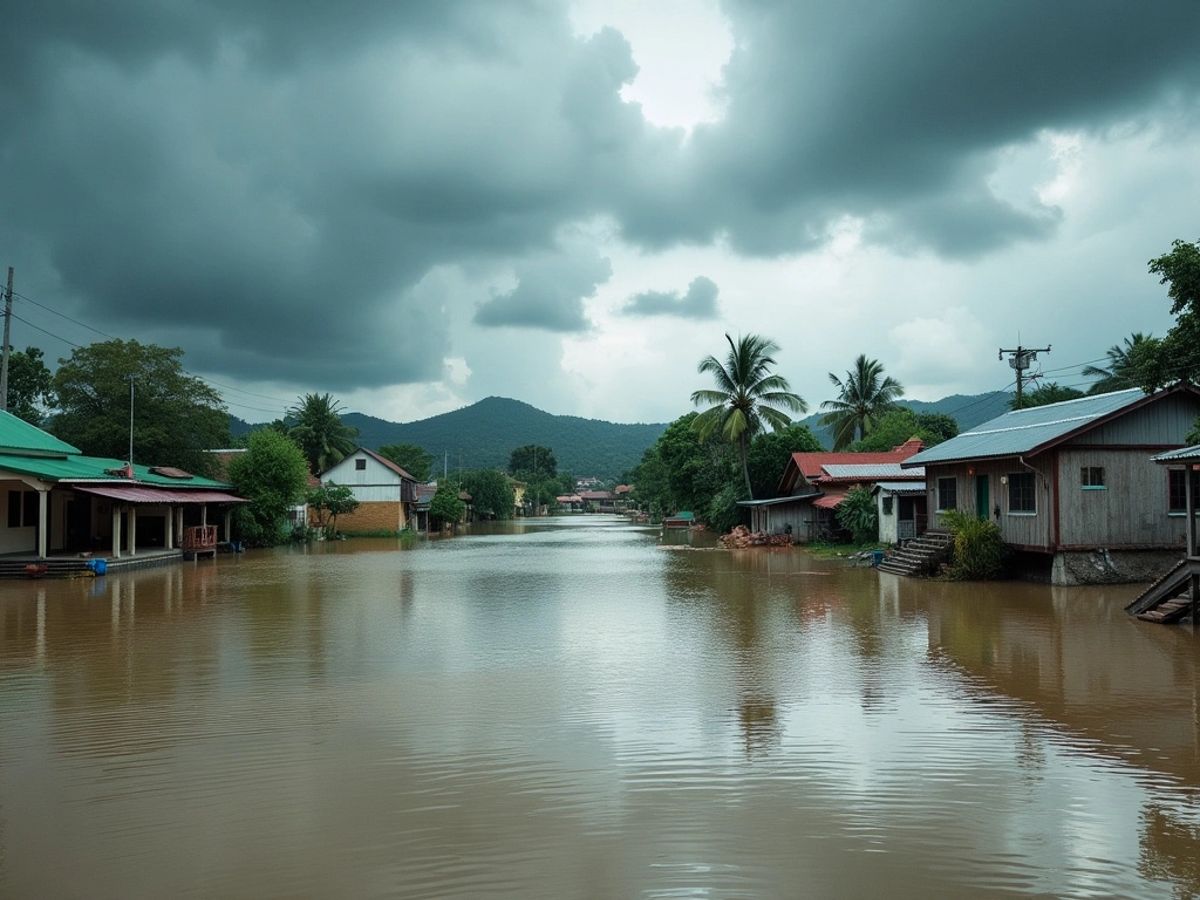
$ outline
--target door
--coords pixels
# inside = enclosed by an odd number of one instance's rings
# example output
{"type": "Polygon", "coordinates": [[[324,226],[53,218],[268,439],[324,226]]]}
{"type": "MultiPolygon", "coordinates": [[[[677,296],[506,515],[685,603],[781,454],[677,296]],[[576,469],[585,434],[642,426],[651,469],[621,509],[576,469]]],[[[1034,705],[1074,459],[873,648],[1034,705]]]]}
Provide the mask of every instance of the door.
{"type": "Polygon", "coordinates": [[[975,480],[976,488],[977,515],[979,519],[990,520],[989,475],[977,475],[975,480]]]}

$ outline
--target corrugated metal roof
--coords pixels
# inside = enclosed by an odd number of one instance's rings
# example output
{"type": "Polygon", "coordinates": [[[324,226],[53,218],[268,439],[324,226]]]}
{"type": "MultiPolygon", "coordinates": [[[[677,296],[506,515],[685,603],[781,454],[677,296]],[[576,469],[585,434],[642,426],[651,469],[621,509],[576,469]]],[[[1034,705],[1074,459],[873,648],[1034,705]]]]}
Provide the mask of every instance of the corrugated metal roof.
{"type": "Polygon", "coordinates": [[[1200,462],[1200,445],[1195,445],[1166,452],[1153,456],[1153,461],[1161,463],[1182,462],[1200,462]]]}
{"type": "Polygon", "coordinates": [[[924,478],[924,469],[918,468],[903,469],[899,461],[889,463],[833,464],[823,465],[823,470],[829,479],[843,481],[853,480],[874,481],[886,478],[900,479],[915,478],[924,478]]]}
{"type": "Polygon", "coordinates": [[[12,471],[50,481],[87,481],[121,483],[127,484],[134,483],[166,486],[183,490],[195,488],[222,489],[231,487],[226,483],[198,476],[194,476],[186,481],[154,474],[147,466],[134,465],[134,480],[110,473],[124,468],[126,464],[123,460],[77,455],[70,455],[63,457],[47,457],[0,454],[0,470],[12,471]]]}
{"type": "Polygon", "coordinates": [[[902,462],[916,453],[918,444],[911,441],[889,451],[867,452],[797,452],[792,454],[792,460],[806,478],[813,479],[820,477],[822,469],[830,465],[849,464],[885,464],[902,462]]]}
{"type": "Polygon", "coordinates": [[[45,431],[5,411],[0,411],[0,447],[4,451],[30,451],[36,453],[47,453],[60,455],[79,454],[79,449],[62,441],[45,431]]]}
{"type": "Polygon", "coordinates": [[[831,491],[819,497],[813,501],[814,507],[831,509],[841,504],[847,495],[848,491],[831,491]]]}
{"type": "Polygon", "coordinates": [[[73,490],[130,503],[181,504],[234,503],[244,503],[248,501],[226,492],[207,490],[174,490],[137,485],[103,484],[105,485],[75,485],[73,490]]]}
{"type": "Polygon", "coordinates": [[[1008,412],[944,442],[921,452],[905,461],[905,467],[989,457],[1008,457],[1028,453],[1045,444],[1142,400],[1147,396],[1140,388],[1124,390],[1008,412]]]}
{"type": "Polygon", "coordinates": [[[879,490],[884,490],[894,494],[921,494],[925,493],[926,487],[924,480],[913,482],[888,482],[882,481],[877,483],[874,487],[879,490]]]}

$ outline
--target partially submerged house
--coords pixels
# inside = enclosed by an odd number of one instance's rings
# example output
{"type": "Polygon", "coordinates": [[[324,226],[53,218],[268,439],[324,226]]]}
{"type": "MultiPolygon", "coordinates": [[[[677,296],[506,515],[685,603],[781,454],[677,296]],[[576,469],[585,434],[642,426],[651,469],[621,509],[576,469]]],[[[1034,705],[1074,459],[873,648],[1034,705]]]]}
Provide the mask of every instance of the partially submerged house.
{"type": "Polygon", "coordinates": [[[927,512],[926,489],[923,469],[917,468],[904,471],[919,475],[911,480],[878,481],[872,489],[876,498],[880,541],[889,544],[897,544],[916,537],[927,530],[927,512]]]}
{"type": "Polygon", "coordinates": [[[399,465],[374,451],[362,446],[322,473],[320,479],[323,485],[335,484],[349,487],[359,506],[351,513],[338,516],[339,529],[347,533],[402,531],[413,522],[417,499],[417,480],[399,465]]]}
{"type": "Polygon", "coordinates": [[[771,533],[791,533],[796,544],[836,538],[840,529],[836,522],[836,509],[855,485],[870,488],[880,482],[924,482],[923,472],[901,468],[902,463],[920,451],[924,445],[919,439],[913,438],[889,451],[860,453],[848,452],[800,452],[792,454],[781,477],[777,498],[743,501],[738,504],[750,510],[752,531],[771,533]]]}
{"type": "Polygon", "coordinates": [[[213,533],[211,543],[230,537],[232,509],[244,501],[230,491],[230,485],[173,468],[128,465],[126,461],[82,455],[77,448],[6,412],[0,412],[0,518],[0,555],[41,559],[93,555],[110,559],[163,558],[180,555],[188,528],[201,527],[213,533]]]}
{"type": "Polygon", "coordinates": [[[1131,389],[1009,412],[910,458],[903,467],[925,467],[931,528],[947,510],[960,509],[997,523],[1005,542],[1022,554],[1023,571],[1048,577],[1055,584],[1149,580],[1176,561],[1184,543],[1185,517],[1182,469],[1162,468],[1150,457],[1179,447],[1200,413],[1200,390],[1182,385],[1150,395],[1131,389]]]}

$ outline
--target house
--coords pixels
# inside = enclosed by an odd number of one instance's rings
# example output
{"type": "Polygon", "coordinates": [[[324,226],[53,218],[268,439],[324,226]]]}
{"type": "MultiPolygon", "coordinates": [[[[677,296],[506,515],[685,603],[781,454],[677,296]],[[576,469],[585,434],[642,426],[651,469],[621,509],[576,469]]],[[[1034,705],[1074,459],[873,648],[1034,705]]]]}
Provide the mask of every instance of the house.
{"type": "Polygon", "coordinates": [[[429,511],[432,500],[437,490],[437,481],[419,484],[414,488],[414,511],[413,528],[419,532],[429,532],[429,511]]]}
{"type": "MultiPolygon", "coordinates": [[[[852,487],[859,486],[871,487],[880,482],[915,482],[923,484],[922,472],[903,469],[900,465],[923,448],[920,439],[913,438],[889,451],[860,453],[846,452],[805,452],[792,454],[781,477],[776,498],[742,501],[738,504],[750,510],[752,531],[771,533],[791,533],[795,543],[834,539],[841,530],[836,521],[836,510],[852,487]]],[[[920,507],[913,505],[914,520],[920,507]]]]}
{"type": "Polygon", "coordinates": [[[599,490],[581,491],[579,494],[585,510],[606,513],[615,512],[615,496],[612,492],[599,490]]]}
{"type": "Polygon", "coordinates": [[[359,506],[351,513],[338,516],[339,528],[347,534],[369,532],[396,532],[415,525],[414,516],[417,499],[417,480],[402,467],[372,450],[361,446],[323,473],[320,478],[322,484],[336,484],[349,487],[359,506]]]}
{"type": "Polygon", "coordinates": [[[904,467],[925,467],[930,525],[940,523],[945,512],[956,508],[996,523],[1005,542],[1018,552],[1020,571],[1064,584],[1149,580],[1178,559],[1185,532],[1183,470],[1159,467],[1150,457],[1184,445],[1184,438],[1200,414],[1200,390],[1184,384],[1150,395],[1134,388],[1010,412],[910,458],[904,467]]]}
{"type": "Polygon", "coordinates": [[[7,412],[0,412],[0,511],[0,554],[45,559],[54,556],[100,555],[128,561],[140,554],[165,558],[177,555],[190,533],[184,529],[203,527],[206,546],[214,547],[218,539],[229,540],[233,507],[245,501],[230,492],[229,484],[168,467],[149,467],[114,459],[81,455],[78,449],[7,412]]]}
{"type": "Polygon", "coordinates": [[[926,489],[923,469],[918,468],[907,471],[921,473],[920,477],[913,480],[881,481],[876,483],[872,490],[876,497],[879,528],[879,541],[889,544],[897,544],[916,537],[927,530],[927,512],[926,489]]]}
{"type": "Polygon", "coordinates": [[[554,499],[560,508],[564,508],[572,512],[577,512],[581,510],[584,502],[581,496],[577,494],[572,494],[568,495],[559,495],[554,499]]]}

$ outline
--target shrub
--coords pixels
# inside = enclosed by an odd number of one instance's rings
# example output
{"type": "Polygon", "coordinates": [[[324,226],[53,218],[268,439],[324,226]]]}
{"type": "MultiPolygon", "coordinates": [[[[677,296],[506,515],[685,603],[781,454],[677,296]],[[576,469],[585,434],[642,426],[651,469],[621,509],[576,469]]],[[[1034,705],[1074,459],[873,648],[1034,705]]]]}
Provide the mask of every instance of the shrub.
{"type": "Polygon", "coordinates": [[[999,527],[993,522],[979,518],[959,510],[943,514],[942,520],[953,536],[953,552],[950,576],[957,580],[985,580],[997,578],[1003,570],[1005,547],[999,527]]]}
{"type": "Polygon", "coordinates": [[[735,481],[724,486],[713,498],[706,513],[703,517],[707,525],[719,533],[729,533],[737,524],[744,524],[747,517],[743,508],[736,504],[746,496],[744,486],[735,481]]]}
{"type": "Polygon", "coordinates": [[[860,544],[878,540],[878,517],[875,499],[870,490],[857,485],[849,491],[836,510],[836,517],[839,524],[852,533],[854,542],[860,544]]]}

